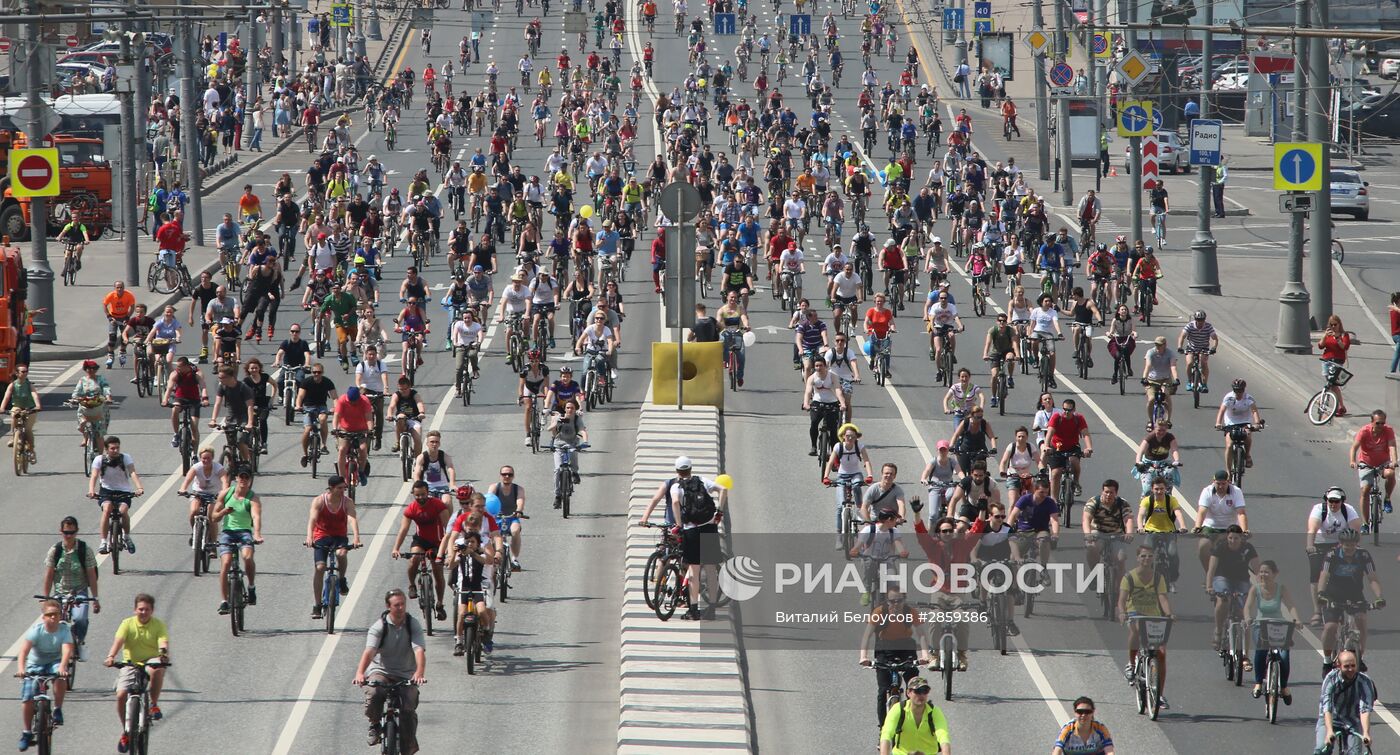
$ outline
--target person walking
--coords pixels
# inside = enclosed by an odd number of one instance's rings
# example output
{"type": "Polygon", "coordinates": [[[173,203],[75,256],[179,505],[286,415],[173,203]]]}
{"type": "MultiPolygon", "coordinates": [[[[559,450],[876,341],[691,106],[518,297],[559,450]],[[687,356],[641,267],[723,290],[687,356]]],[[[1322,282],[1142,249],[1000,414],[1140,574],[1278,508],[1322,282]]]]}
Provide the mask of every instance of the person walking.
{"type": "Polygon", "coordinates": [[[1400,290],[1392,293],[1388,309],[1390,322],[1390,329],[1395,348],[1389,370],[1392,373],[1400,371],[1400,290]]]}
{"type": "Polygon", "coordinates": [[[1225,218],[1224,196],[1225,188],[1228,175],[1228,166],[1223,162],[1215,168],[1211,187],[1214,205],[1214,214],[1216,218],[1225,218]]]}

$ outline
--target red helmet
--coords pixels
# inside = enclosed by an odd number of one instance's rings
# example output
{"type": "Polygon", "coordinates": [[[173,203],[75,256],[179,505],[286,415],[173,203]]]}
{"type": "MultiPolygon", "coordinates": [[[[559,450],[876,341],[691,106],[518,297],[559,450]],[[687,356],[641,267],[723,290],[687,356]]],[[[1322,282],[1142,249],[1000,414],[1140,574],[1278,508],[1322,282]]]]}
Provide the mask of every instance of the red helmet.
{"type": "Polygon", "coordinates": [[[456,492],[456,496],[459,501],[463,501],[470,500],[475,493],[474,487],[469,484],[464,484],[459,487],[456,492]]]}

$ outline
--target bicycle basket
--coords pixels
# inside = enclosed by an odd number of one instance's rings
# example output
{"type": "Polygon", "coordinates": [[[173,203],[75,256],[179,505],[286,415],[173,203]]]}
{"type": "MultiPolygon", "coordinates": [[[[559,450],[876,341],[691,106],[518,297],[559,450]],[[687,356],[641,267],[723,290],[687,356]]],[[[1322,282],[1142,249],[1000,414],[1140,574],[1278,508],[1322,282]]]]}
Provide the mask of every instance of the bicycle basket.
{"type": "Polygon", "coordinates": [[[1346,385],[1352,377],[1353,373],[1336,362],[1324,361],[1328,382],[1339,387],[1346,385]]]}
{"type": "Polygon", "coordinates": [[[1164,646],[1170,636],[1171,623],[1169,619],[1161,617],[1138,617],[1141,641],[1145,646],[1158,647],[1164,646]]]}
{"type": "Polygon", "coordinates": [[[1294,627],[1293,622],[1283,621],[1260,621],[1259,626],[1258,640],[1260,649],[1275,649],[1282,650],[1291,647],[1294,627]]]}

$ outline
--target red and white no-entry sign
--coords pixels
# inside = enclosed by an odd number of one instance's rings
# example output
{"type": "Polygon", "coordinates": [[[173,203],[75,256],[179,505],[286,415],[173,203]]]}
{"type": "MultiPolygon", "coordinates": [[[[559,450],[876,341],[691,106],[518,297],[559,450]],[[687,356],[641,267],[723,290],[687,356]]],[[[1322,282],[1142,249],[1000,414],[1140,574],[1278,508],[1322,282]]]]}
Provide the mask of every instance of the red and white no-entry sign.
{"type": "Polygon", "coordinates": [[[66,45],[71,48],[77,48],[80,42],[79,37],[75,34],[69,34],[66,39],[66,45]]]}
{"type": "Polygon", "coordinates": [[[17,197],[50,196],[58,195],[59,185],[57,165],[58,156],[56,148],[36,148],[11,150],[10,189],[12,194],[17,197]]]}
{"type": "Polygon", "coordinates": [[[9,53],[12,48],[12,40],[7,37],[0,37],[0,54],[9,53]]]}

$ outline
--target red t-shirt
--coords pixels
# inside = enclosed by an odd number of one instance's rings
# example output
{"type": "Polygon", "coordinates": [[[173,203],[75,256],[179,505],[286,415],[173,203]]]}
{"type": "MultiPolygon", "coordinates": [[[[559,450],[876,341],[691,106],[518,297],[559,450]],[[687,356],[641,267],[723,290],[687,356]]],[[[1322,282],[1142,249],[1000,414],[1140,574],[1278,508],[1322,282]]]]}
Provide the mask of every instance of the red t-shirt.
{"type": "Polygon", "coordinates": [[[373,411],[372,404],[362,395],[358,401],[351,402],[347,396],[343,395],[336,399],[333,410],[336,417],[336,429],[352,432],[367,432],[373,411]]]}
{"type": "Polygon", "coordinates": [[[1321,340],[1322,359],[1342,363],[1346,361],[1351,342],[1351,338],[1349,334],[1344,333],[1340,339],[1330,333],[1321,340]]]}
{"type": "Polygon", "coordinates": [[[1087,430],[1087,422],[1083,416],[1077,413],[1071,416],[1061,411],[1050,418],[1048,425],[1050,432],[1048,439],[1050,449],[1069,449],[1079,445],[1079,439],[1083,431],[1087,430]]]}
{"type": "Polygon", "coordinates": [[[781,256],[782,252],[786,250],[792,239],[785,235],[776,235],[770,238],[768,246],[769,258],[773,260],[778,260],[781,256]]]}
{"type": "Polygon", "coordinates": [[[177,252],[183,252],[185,248],[185,242],[181,225],[173,220],[162,224],[156,233],[156,238],[161,249],[167,249],[177,252]]]}
{"type": "Polygon", "coordinates": [[[418,536],[425,541],[435,544],[440,542],[444,533],[444,526],[441,521],[441,514],[447,510],[447,506],[438,497],[429,497],[421,501],[415,498],[406,508],[403,515],[416,525],[418,536]]]}
{"type": "Polygon", "coordinates": [[[887,337],[893,322],[894,313],[892,309],[886,308],[882,310],[876,307],[872,307],[867,310],[866,316],[866,320],[875,336],[882,339],[887,337]]]}
{"type": "MultiPolygon", "coordinates": [[[[500,532],[500,527],[495,517],[488,513],[482,513],[484,528],[487,534],[500,532]]],[[[464,528],[467,512],[458,512],[452,522],[450,531],[454,534],[460,534],[464,532],[464,528]]]]}
{"type": "Polygon", "coordinates": [[[1389,447],[1397,442],[1394,430],[1390,425],[1384,425],[1382,430],[1378,432],[1373,430],[1373,425],[1369,422],[1357,432],[1356,438],[1359,444],[1357,460],[1369,466],[1375,467],[1389,462],[1389,447]]]}
{"type": "Polygon", "coordinates": [[[1390,328],[1393,336],[1396,335],[1400,335],[1400,311],[1393,309],[1389,310],[1390,320],[1390,328]]]}

